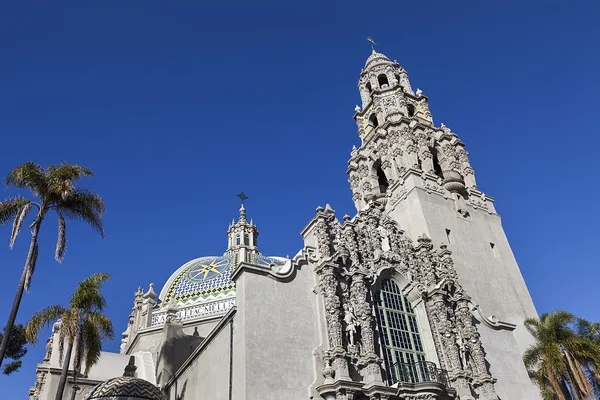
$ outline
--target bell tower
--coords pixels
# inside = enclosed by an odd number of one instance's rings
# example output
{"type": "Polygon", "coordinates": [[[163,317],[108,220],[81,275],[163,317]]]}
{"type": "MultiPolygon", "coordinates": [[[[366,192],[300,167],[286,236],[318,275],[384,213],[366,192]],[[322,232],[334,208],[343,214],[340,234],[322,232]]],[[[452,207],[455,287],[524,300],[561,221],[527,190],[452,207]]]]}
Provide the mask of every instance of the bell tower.
{"type": "Polygon", "coordinates": [[[413,90],[406,71],[398,63],[373,50],[360,74],[358,86],[362,106],[356,106],[354,115],[362,145],[352,149],[347,172],[355,206],[359,213],[368,211],[374,202],[383,205],[385,214],[399,225],[411,240],[415,241],[423,234],[435,243],[445,243],[452,254],[458,278],[475,305],[472,311],[485,321],[480,326],[482,343],[486,351],[492,375],[501,376],[496,385],[501,398],[513,398],[512,394],[521,393],[519,398],[538,398],[537,391],[530,382],[521,359],[522,354],[531,343],[531,338],[522,325],[525,318],[538,316],[501,224],[501,220],[494,206],[494,199],[480,190],[463,141],[446,124],[435,125],[429,107],[429,100],[420,89],[413,90]]]}

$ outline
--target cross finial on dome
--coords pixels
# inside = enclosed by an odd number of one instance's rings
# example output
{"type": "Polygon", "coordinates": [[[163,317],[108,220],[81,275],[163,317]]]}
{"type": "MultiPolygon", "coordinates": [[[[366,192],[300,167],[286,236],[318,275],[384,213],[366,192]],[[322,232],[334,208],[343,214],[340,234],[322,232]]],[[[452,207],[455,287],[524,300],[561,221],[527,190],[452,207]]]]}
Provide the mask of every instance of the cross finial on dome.
{"type": "Polygon", "coordinates": [[[247,200],[250,198],[243,192],[241,192],[236,195],[241,201],[242,203],[242,208],[246,199],[247,200]]]}
{"type": "Polygon", "coordinates": [[[371,44],[372,49],[372,53],[375,53],[375,46],[377,45],[373,39],[372,37],[368,36],[367,39],[371,44]]]}

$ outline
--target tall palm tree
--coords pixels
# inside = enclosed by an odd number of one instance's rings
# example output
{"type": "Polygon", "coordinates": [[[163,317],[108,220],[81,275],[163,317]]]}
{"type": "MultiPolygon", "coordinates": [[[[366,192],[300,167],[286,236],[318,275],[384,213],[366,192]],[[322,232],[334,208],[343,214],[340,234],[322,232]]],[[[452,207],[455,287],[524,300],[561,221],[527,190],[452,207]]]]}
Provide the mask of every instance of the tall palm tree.
{"type": "MultiPolygon", "coordinates": [[[[600,322],[591,322],[578,317],[575,325],[576,331],[579,335],[597,343],[600,345],[600,322]]],[[[593,378],[593,387],[599,398],[600,398],[600,361],[591,359],[587,361],[587,369],[593,378]]]]}
{"type": "Polygon", "coordinates": [[[82,363],[85,364],[85,375],[92,366],[99,361],[103,339],[112,339],[114,335],[112,324],[109,318],[102,314],[106,302],[101,292],[102,284],[111,277],[107,274],[93,274],[78,285],[69,302],[69,308],[65,308],[59,305],[47,306],[32,316],[25,328],[25,336],[33,345],[37,341],[37,337],[42,327],[48,326],[60,318],[59,350],[62,367],[60,380],[55,400],[62,400],[73,349],[75,353],[73,359],[73,375],[75,379],[81,372],[82,363]],[[63,357],[65,343],[67,346],[67,350],[63,357]]]}
{"type": "Polygon", "coordinates": [[[58,238],[55,254],[56,260],[61,262],[65,254],[66,248],[66,228],[65,217],[85,221],[104,237],[102,221],[102,216],[105,210],[105,206],[100,196],[88,190],[75,188],[74,183],[82,177],[94,175],[91,170],[83,166],[68,164],[52,165],[46,169],[33,162],[28,162],[12,170],[5,179],[5,183],[9,186],[28,189],[31,193],[32,200],[20,196],[0,202],[0,226],[13,221],[10,242],[12,248],[26,217],[32,210],[36,211],[35,218],[29,227],[31,232],[31,240],[27,257],[8,321],[5,327],[5,332],[0,347],[0,364],[1,366],[8,346],[8,332],[12,331],[24,290],[29,290],[31,279],[35,269],[38,252],[38,236],[42,222],[47,214],[52,211],[58,215],[58,238]]]}
{"type": "Polygon", "coordinates": [[[569,327],[575,320],[573,314],[558,310],[550,313],[543,314],[539,320],[535,318],[529,318],[525,320],[525,326],[535,339],[535,343],[524,353],[523,360],[531,375],[536,378],[539,387],[545,400],[575,400],[594,399],[594,388],[586,367],[588,363],[593,362],[596,366],[600,361],[600,344],[578,334],[569,327]]]}

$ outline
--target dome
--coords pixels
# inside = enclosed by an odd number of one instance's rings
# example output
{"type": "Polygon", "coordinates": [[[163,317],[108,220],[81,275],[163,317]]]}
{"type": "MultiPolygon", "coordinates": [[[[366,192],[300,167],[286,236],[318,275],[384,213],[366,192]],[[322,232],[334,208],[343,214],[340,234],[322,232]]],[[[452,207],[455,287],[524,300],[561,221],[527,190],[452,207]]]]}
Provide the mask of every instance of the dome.
{"type": "Polygon", "coordinates": [[[96,399],[109,400],[165,400],[162,392],[153,384],[145,380],[132,377],[116,377],[108,380],[97,385],[85,398],[85,400],[92,400],[96,399]]]}
{"type": "Polygon", "coordinates": [[[183,265],[169,278],[159,297],[165,304],[173,301],[185,303],[193,303],[211,300],[215,298],[228,297],[235,294],[235,285],[231,278],[231,275],[235,265],[242,261],[257,265],[283,267],[286,262],[286,258],[264,256],[259,253],[247,254],[248,260],[239,260],[239,252],[228,252],[221,256],[211,256],[198,258],[183,265]]]}
{"type": "Polygon", "coordinates": [[[377,53],[374,49],[371,54],[368,58],[365,64],[365,69],[369,67],[370,65],[381,62],[391,62],[388,57],[381,53],[377,53]]]}

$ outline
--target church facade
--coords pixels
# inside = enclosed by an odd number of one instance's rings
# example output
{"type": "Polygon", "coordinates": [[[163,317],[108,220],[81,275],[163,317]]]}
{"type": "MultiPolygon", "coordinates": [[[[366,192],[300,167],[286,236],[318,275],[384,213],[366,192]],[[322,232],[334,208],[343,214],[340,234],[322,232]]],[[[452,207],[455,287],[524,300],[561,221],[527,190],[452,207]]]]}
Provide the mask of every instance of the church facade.
{"type": "MultiPolygon", "coordinates": [[[[448,126],[434,124],[426,96],[419,89],[413,91],[405,69],[374,49],[360,74],[358,86],[362,103],[354,109],[361,147],[352,149],[347,171],[357,214],[338,217],[330,206],[320,207],[302,232],[305,246],[292,258],[262,256],[257,246],[258,231],[242,204],[238,220],[229,225],[227,250],[220,256],[199,257],[178,268],[157,295],[152,285],[147,291],[137,290],[119,354],[105,352],[87,376],[69,377],[64,399],[84,399],[99,383],[125,374],[154,384],[170,400],[212,399],[216,400],[293,399],[358,400],[445,400],[507,400],[540,399],[539,391],[531,381],[520,357],[533,340],[523,326],[523,320],[538,316],[496,212],[493,198],[483,193],[477,185],[464,143],[448,126]]],[[[36,382],[29,392],[31,400],[54,399],[62,362],[55,347],[61,325],[57,322],[48,341],[45,359],[38,365],[36,382]]]]}

